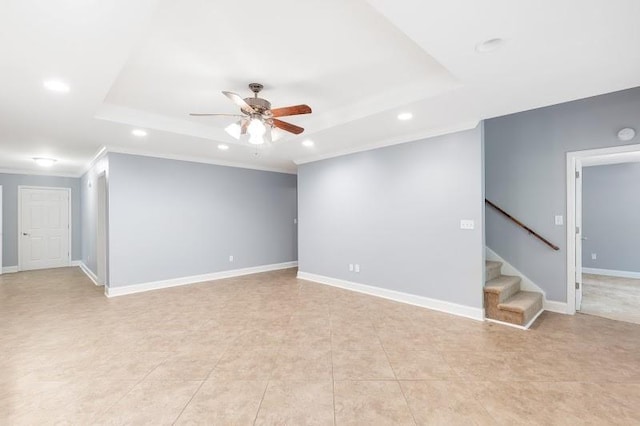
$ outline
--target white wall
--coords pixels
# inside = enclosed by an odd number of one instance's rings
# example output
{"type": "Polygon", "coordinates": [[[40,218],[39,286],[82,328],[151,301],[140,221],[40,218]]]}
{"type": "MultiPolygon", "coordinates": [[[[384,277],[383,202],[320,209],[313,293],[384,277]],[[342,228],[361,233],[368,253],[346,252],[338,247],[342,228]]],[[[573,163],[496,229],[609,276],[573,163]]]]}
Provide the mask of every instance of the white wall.
{"type": "Polygon", "coordinates": [[[640,216],[640,163],[626,163],[622,164],[587,167],[583,168],[583,215],[583,236],[587,239],[583,240],[583,268],[589,268],[640,273],[640,227],[638,223],[640,216]],[[596,260],[592,259],[591,253],[596,253],[596,260]]]}
{"type": "Polygon", "coordinates": [[[109,251],[109,288],[118,287],[251,267],[297,261],[296,216],[296,175],[147,157],[110,153],[108,157],[109,251]],[[234,262],[229,261],[229,255],[234,255],[234,262]]]}
{"type": "Polygon", "coordinates": [[[473,130],[359,153],[301,165],[298,174],[299,196],[299,268],[301,272],[353,282],[476,308],[482,308],[483,270],[483,208],[484,202],[482,125],[473,130]],[[460,230],[460,219],[475,220],[475,230],[460,230]],[[349,263],[361,265],[361,273],[349,272],[349,263]]]}

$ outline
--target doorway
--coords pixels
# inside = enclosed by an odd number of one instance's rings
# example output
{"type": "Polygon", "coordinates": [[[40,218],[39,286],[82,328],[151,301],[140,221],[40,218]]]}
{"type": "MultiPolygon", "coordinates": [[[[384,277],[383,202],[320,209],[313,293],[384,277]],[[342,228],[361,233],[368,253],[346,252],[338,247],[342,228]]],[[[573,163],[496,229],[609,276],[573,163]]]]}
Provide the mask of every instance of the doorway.
{"type": "Polygon", "coordinates": [[[97,285],[105,285],[107,281],[107,200],[106,175],[103,173],[97,177],[97,187],[96,232],[96,256],[97,278],[97,285]]]}
{"type": "MultiPolygon", "coordinates": [[[[611,165],[625,163],[640,162],[640,145],[626,145],[617,147],[571,152],[567,153],[567,305],[567,311],[571,314],[581,310],[584,292],[583,249],[584,238],[588,238],[583,229],[583,168],[593,166],[611,165]]],[[[586,284],[592,286],[592,280],[586,284]]],[[[591,280],[593,277],[586,277],[591,280]]]]}
{"type": "Polygon", "coordinates": [[[30,270],[70,266],[71,238],[71,229],[70,225],[71,215],[71,190],[67,188],[50,188],[18,186],[18,244],[19,270],[23,271],[30,270]]]}

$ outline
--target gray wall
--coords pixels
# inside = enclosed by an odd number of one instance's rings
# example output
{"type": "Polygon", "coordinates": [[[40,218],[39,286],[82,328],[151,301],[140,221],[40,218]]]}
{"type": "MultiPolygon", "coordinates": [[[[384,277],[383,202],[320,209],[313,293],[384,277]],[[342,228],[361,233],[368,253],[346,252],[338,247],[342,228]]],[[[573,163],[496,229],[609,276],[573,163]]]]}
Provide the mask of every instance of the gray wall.
{"type": "Polygon", "coordinates": [[[97,177],[102,173],[108,173],[108,157],[105,155],[95,161],[94,165],[82,176],[80,184],[81,198],[82,230],[82,246],[81,258],[83,262],[93,273],[97,275],[96,245],[97,227],[96,229],[97,207],[97,177]]]}
{"type": "Polygon", "coordinates": [[[113,287],[297,260],[296,211],[296,176],[292,175],[156,158],[110,153],[108,157],[109,166],[109,285],[113,287]],[[228,261],[229,254],[234,256],[234,263],[228,261]]]}
{"type": "MultiPolygon", "coordinates": [[[[566,301],[566,227],[554,225],[554,215],[564,215],[566,224],[566,152],[619,145],[623,144],[616,137],[617,130],[624,127],[640,128],[640,88],[619,92],[488,120],[485,123],[485,177],[487,197],[561,248],[558,253],[543,245],[490,208],[486,209],[486,235],[487,245],[545,290],[548,300],[566,301]]],[[[635,143],[640,143],[636,137],[635,143]]]]}
{"type": "Polygon", "coordinates": [[[72,260],[81,260],[81,235],[80,194],[79,189],[80,179],[63,177],[30,175],[0,173],[0,184],[3,188],[3,255],[2,264],[5,268],[18,265],[18,185],[31,186],[52,187],[71,188],[72,210],[71,214],[72,236],[71,244],[72,248],[72,260]]]}
{"type": "Polygon", "coordinates": [[[478,308],[482,306],[483,244],[482,125],[473,130],[359,153],[302,165],[298,171],[299,199],[299,271],[341,279],[478,308]],[[476,228],[472,231],[459,230],[460,219],[475,219],[476,228]],[[348,272],[348,263],[361,264],[361,273],[348,272]]]}
{"type": "Polygon", "coordinates": [[[640,272],[640,210],[640,163],[626,163],[622,164],[590,167],[583,168],[583,236],[587,238],[583,243],[583,267],[635,272],[640,272]],[[592,252],[597,254],[596,261],[591,258],[592,252]]]}

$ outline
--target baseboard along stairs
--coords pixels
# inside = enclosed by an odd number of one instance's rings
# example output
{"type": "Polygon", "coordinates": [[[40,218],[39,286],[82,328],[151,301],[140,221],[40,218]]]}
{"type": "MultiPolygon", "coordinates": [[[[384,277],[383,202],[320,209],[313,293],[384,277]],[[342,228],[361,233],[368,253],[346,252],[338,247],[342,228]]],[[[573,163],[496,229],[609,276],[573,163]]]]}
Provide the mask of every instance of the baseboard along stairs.
{"type": "Polygon", "coordinates": [[[484,306],[486,319],[528,329],[543,310],[543,293],[528,291],[521,291],[520,286],[521,278],[517,276],[501,275],[502,262],[492,261],[487,260],[484,291],[484,306]]]}

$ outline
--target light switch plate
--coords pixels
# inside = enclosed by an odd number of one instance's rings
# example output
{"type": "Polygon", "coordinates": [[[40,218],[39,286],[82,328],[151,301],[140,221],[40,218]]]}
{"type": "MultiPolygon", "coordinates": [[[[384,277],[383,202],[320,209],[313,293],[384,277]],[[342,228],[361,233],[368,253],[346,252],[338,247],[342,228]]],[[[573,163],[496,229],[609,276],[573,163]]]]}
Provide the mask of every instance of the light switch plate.
{"type": "Polygon", "coordinates": [[[352,272],[353,272],[354,268],[354,265],[353,264],[349,264],[349,271],[352,272]]]}
{"type": "Polygon", "coordinates": [[[360,266],[359,264],[355,264],[355,272],[358,273],[360,272],[360,266]]]}
{"type": "Polygon", "coordinates": [[[561,215],[556,215],[555,218],[555,225],[563,225],[563,216],[561,215]]]}
{"type": "Polygon", "coordinates": [[[460,223],[460,229],[468,230],[472,230],[476,227],[475,226],[474,220],[461,220],[460,223]]]}

